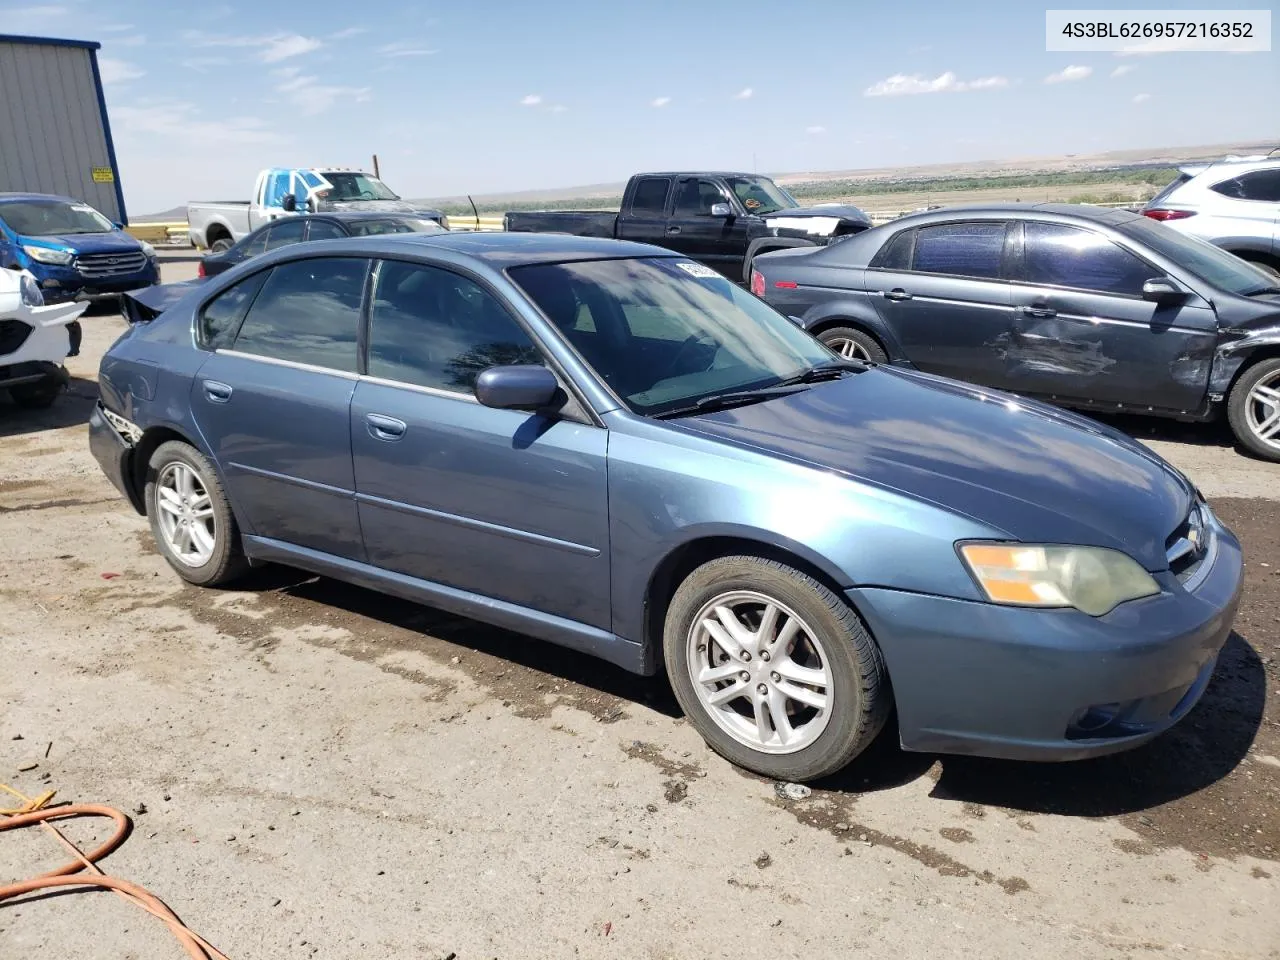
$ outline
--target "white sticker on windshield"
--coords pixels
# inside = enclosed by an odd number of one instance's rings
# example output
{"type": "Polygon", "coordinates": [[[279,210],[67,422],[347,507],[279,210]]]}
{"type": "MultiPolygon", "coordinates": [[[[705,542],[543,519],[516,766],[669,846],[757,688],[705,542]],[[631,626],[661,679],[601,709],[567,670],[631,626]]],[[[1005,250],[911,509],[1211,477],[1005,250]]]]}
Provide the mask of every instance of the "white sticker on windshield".
{"type": "Polygon", "coordinates": [[[703,279],[718,279],[722,276],[713,269],[702,264],[690,261],[677,261],[676,266],[692,276],[703,279]]]}

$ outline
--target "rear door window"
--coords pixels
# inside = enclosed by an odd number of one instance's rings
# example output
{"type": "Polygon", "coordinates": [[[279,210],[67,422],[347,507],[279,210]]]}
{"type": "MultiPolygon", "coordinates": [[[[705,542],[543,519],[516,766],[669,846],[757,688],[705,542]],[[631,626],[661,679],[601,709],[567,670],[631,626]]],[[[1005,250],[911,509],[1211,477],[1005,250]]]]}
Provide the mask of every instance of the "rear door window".
{"type": "Polygon", "coordinates": [[[942,224],[918,228],[912,268],[915,272],[939,274],[978,279],[997,279],[1001,278],[1006,226],[1004,221],[980,221],[942,224]]]}
{"type": "Polygon", "coordinates": [[[661,216],[665,212],[666,198],[671,182],[670,178],[644,178],[637,183],[630,210],[633,215],[650,216],[661,216]]]}
{"type": "Polygon", "coordinates": [[[309,241],[315,240],[342,238],[346,235],[340,227],[330,221],[314,220],[309,223],[307,238],[309,241]]]}
{"type": "Polygon", "coordinates": [[[1028,222],[1025,226],[1024,278],[1029,283],[1074,288],[1109,294],[1141,296],[1145,281],[1162,275],[1160,271],[1096,231],[1056,223],[1028,222]]]}
{"type": "Polygon", "coordinates": [[[264,283],[269,272],[264,270],[241,281],[221,293],[205,305],[200,315],[198,338],[203,346],[212,350],[230,347],[247,310],[264,283]]]}
{"type": "Polygon", "coordinates": [[[234,341],[234,349],[239,352],[296,363],[322,367],[349,373],[357,372],[357,342],[364,284],[369,265],[367,259],[327,257],[298,260],[282,264],[272,269],[247,314],[234,341]]]}
{"type": "Polygon", "coordinates": [[[302,242],[307,224],[303,220],[290,218],[278,222],[269,228],[264,250],[269,251],[294,243],[302,242]]]}
{"type": "Polygon", "coordinates": [[[1215,184],[1210,189],[1220,194],[1234,199],[1274,203],[1280,203],[1280,169],[1250,172],[1215,184]]]}

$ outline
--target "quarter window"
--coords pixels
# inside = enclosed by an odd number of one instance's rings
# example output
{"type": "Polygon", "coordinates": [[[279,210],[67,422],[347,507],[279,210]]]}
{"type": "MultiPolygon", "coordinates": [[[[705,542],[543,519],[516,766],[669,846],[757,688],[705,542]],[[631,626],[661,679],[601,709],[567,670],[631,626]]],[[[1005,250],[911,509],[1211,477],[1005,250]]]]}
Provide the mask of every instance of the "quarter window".
{"type": "Polygon", "coordinates": [[[299,219],[290,218],[282,220],[270,228],[265,247],[265,251],[270,251],[286,245],[302,241],[306,227],[306,222],[299,219]]]}
{"type": "Polygon", "coordinates": [[[655,216],[662,216],[665,210],[666,198],[671,182],[669,178],[648,178],[638,181],[631,206],[632,215],[655,216]]]}
{"type": "Polygon", "coordinates": [[[531,339],[493,295],[466,277],[435,267],[387,261],[379,269],[371,311],[368,353],[368,375],[456,393],[472,393],[477,375],[489,366],[543,363],[543,358],[531,339]]]}
{"type": "Polygon", "coordinates": [[[1280,201],[1280,169],[1250,172],[1215,184],[1210,188],[1220,194],[1235,199],[1276,203],[1280,201]]]}
{"type": "Polygon", "coordinates": [[[1145,281],[1159,275],[1159,271],[1095,231],[1058,224],[1029,222],[1025,226],[1025,279],[1031,283],[1091,290],[1103,293],[1140,296],[1145,281]]]}
{"type": "Polygon", "coordinates": [[[261,271],[245,279],[224,291],[208,303],[200,313],[200,340],[205,347],[212,350],[230,347],[245,314],[267,277],[268,271],[261,271]]]}
{"type": "Polygon", "coordinates": [[[329,221],[319,220],[314,220],[309,222],[308,241],[341,238],[345,236],[344,232],[335,224],[329,221]]]}
{"type": "Polygon", "coordinates": [[[273,269],[253,303],[235,339],[234,348],[239,352],[352,373],[357,371],[357,342],[363,289],[369,261],[361,258],[311,258],[281,264],[273,269]]]}
{"type": "Polygon", "coordinates": [[[899,271],[910,269],[912,242],[915,231],[908,229],[900,232],[879,250],[869,265],[872,268],[899,271]]]}
{"type": "Polygon", "coordinates": [[[917,232],[912,270],[916,272],[942,274],[982,279],[1000,279],[1005,233],[1005,222],[987,222],[950,223],[920,228],[917,232]]]}

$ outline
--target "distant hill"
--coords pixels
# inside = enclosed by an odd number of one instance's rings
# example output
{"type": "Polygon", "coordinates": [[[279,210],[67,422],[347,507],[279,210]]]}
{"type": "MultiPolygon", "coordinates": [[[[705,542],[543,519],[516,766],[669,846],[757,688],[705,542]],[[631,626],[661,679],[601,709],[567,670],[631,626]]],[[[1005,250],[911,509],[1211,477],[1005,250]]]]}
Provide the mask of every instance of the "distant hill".
{"type": "Polygon", "coordinates": [[[163,212],[138,216],[130,216],[130,223],[185,221],[187,216],[187,209],[185,204],[163,212]]]}

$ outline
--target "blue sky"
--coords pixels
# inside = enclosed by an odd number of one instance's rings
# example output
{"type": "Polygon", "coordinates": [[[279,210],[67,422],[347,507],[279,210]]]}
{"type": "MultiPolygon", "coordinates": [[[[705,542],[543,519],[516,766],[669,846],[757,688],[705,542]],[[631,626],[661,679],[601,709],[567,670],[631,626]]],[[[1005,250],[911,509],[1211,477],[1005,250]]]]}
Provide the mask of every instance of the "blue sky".
{"type": "MultiPolygon", "coordinates": [[[[1009,0],[870,3],[824,0],[650,0],[644,3],[492,0],[362,4],[351,0],[233,3],[150,0],[0,2],[0,32],[97,39],[127,203],[134,214],[164,209],[192,199],[246,198],[257,170],[272,165],[367,165],[378,152],[385,180],[404,196],[431,196],[556,187],[619,180],[640,169],[731,167],[781,172],[909,165],[1273,138],[1280,144],[1280,54],[1171,53],[1146,56],[1044,52],[1044,5],[1009,0]]],[[[1211,8],[1213,3],[1163,1],[1162,7],[1211,8]]]]}

